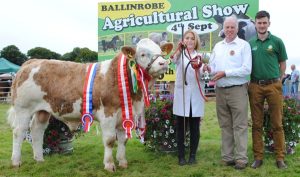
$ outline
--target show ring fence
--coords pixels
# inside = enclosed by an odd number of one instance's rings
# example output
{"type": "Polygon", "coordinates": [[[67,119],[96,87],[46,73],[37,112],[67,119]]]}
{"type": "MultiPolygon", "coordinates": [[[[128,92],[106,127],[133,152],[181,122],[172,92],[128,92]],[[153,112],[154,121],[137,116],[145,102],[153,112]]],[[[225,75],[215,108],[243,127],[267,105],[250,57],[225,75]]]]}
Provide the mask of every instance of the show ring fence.
{"type": "Polygon", "coordinates": [[[5,80],[0,80],[0,103],[10,103],[11,101],[11,85],[12,81],[10,80],[3,79],[5,80]]]}

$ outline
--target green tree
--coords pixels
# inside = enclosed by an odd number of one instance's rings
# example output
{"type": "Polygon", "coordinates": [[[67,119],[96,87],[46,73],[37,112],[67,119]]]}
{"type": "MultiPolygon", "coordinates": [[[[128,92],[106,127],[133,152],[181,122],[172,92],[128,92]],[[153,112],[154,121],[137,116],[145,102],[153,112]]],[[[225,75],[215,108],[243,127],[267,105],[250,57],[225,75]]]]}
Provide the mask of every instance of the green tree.
{"type": "Polygon", "coordinates": [[[75,57],[73,57],[73,53],[71,52],[67,52],[69,53],[66,53],[63,55],[62,56],[60,59],[66,61],[74,61],[75,57]]]}
{"type": "Polygon", "coordinates": [[[76,59],[80,54],[80,49],[81,48],[77,47],[75,48],[74,48],[72,52],[67,53],[62,56],[61,59],[67,61],[74,61],[74,63],[76,59]]]}
{"type": "Polygon", "coordinates": [[[96,62],[97,60],[97,52],[91,51],[90,49],[86,48],[82,48],[81,47],[80,52],[79,56],[76,59],[75,61],[80,62],[85,62],[83,63],[90,62],[96,62]]]}
{"type": "Polygon", "coordinates": [[[75,47],[72,52],[67,53],[62,56],[61,59],[66,61],[83,62],[81,63],[92,62],[96,62],[97,60],[97,52],[91,50],[87,48],[83,48],[75,47]]]}
{"type": "Polygon", "coordinates": [[[0,56],[8,60],[13,63],[18,65],[22,65],[27,59],[26,55],[21,52],[15,45],[10,45],[6,47],[4,47],[1,51],[0,56]]]}
{"type": "Polygon", "coordinates": [[[48,49],[41,47],[36,47],[32,49],[30,49],[27,53],[27,55],[30,57],[28,58],[33,58],[50,59],[57,59],[61,58],[61,55],[48,49]]]}

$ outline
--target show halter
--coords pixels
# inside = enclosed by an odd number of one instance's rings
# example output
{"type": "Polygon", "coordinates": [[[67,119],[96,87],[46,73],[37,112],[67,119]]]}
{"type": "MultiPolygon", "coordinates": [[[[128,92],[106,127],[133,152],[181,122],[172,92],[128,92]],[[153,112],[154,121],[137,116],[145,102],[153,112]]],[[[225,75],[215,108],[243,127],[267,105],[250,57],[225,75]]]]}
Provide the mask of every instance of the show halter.
{"type": "Polygon", "coordinates": [[[158,54],[153,56],[150,62],[145,69],[146,72],[150,72],[149,71],[152,65],[155,61],[157,59],[159,58],[157,57],[162,57],[163,59],[165,55],[163,51],[163,54],[158,54]]]}
{"type": "Polygon", "coordinates": [[[92,96],[94,80],[98,66],[98,63],[93,63],[95,64],[89,64],[84,85],[83,96],[83,101],[82,105],[83,107],[82,116],[81,120],[84,132],[88,132],[90,129],[91,125],[93,122],[92,107],[93,109],[92,100],[92,96]]]}

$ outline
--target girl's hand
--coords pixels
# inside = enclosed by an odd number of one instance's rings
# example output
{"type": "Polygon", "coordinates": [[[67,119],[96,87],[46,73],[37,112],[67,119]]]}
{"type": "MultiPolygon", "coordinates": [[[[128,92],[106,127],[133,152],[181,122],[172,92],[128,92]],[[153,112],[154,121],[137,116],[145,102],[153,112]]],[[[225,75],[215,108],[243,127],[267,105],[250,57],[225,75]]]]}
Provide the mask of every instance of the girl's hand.
{"type": "Polygon", "coordinates": [[[194,60],[196,61],[191,61],[192,68],[195,69],[199,69],[202,65],[201,61],[200,63],[199,60],[194,60]]]}
{"type": "Polygon", "coordinates": [[[182,50],[184,47],[185,46],[182,41],[179,41],[177,45],[177,47],[174,53],[174,55],[173,53],[170,57],[173,62],[175,58],[176,61],[179,57],[182,51],[182,50]]]}

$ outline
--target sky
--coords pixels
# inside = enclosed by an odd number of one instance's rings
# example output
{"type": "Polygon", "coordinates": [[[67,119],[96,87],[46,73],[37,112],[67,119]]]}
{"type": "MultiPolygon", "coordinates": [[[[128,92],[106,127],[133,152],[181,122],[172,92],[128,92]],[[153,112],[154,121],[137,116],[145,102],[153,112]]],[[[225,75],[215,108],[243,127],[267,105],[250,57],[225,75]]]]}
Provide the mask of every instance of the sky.
{"type": "MultiPolygon", "coordinates": [[[[9,45],[14,45],[18,47],[22,53],[26,54],[28,50],[37,47],[44,47],[58,53],[63,54],[72,51],[74,47],[87,47],[94,51],[98,51],[97,34],[98,2],[107,0],[20,0],[4,0],[1,2],[0,15],[0,50],[9,45]]],[[[296,21],[297,12],[300,10],[296,3],[298,1],[290,0],[281,1],[277,0],[260,0],[259,5],[259,10],[267,10],[271,16],[271,25],[269,29],[271,33],[281,38],[284,42],[288,53],[287,68],[287,73],[290,73],[290,65],[294,63],[299,70],[300,68],[300,49],[298,40],[299,36],[300,23],[296,21]]],[[[119,1],[117,0],[109,0],[112,1],[119,1]]]]}

